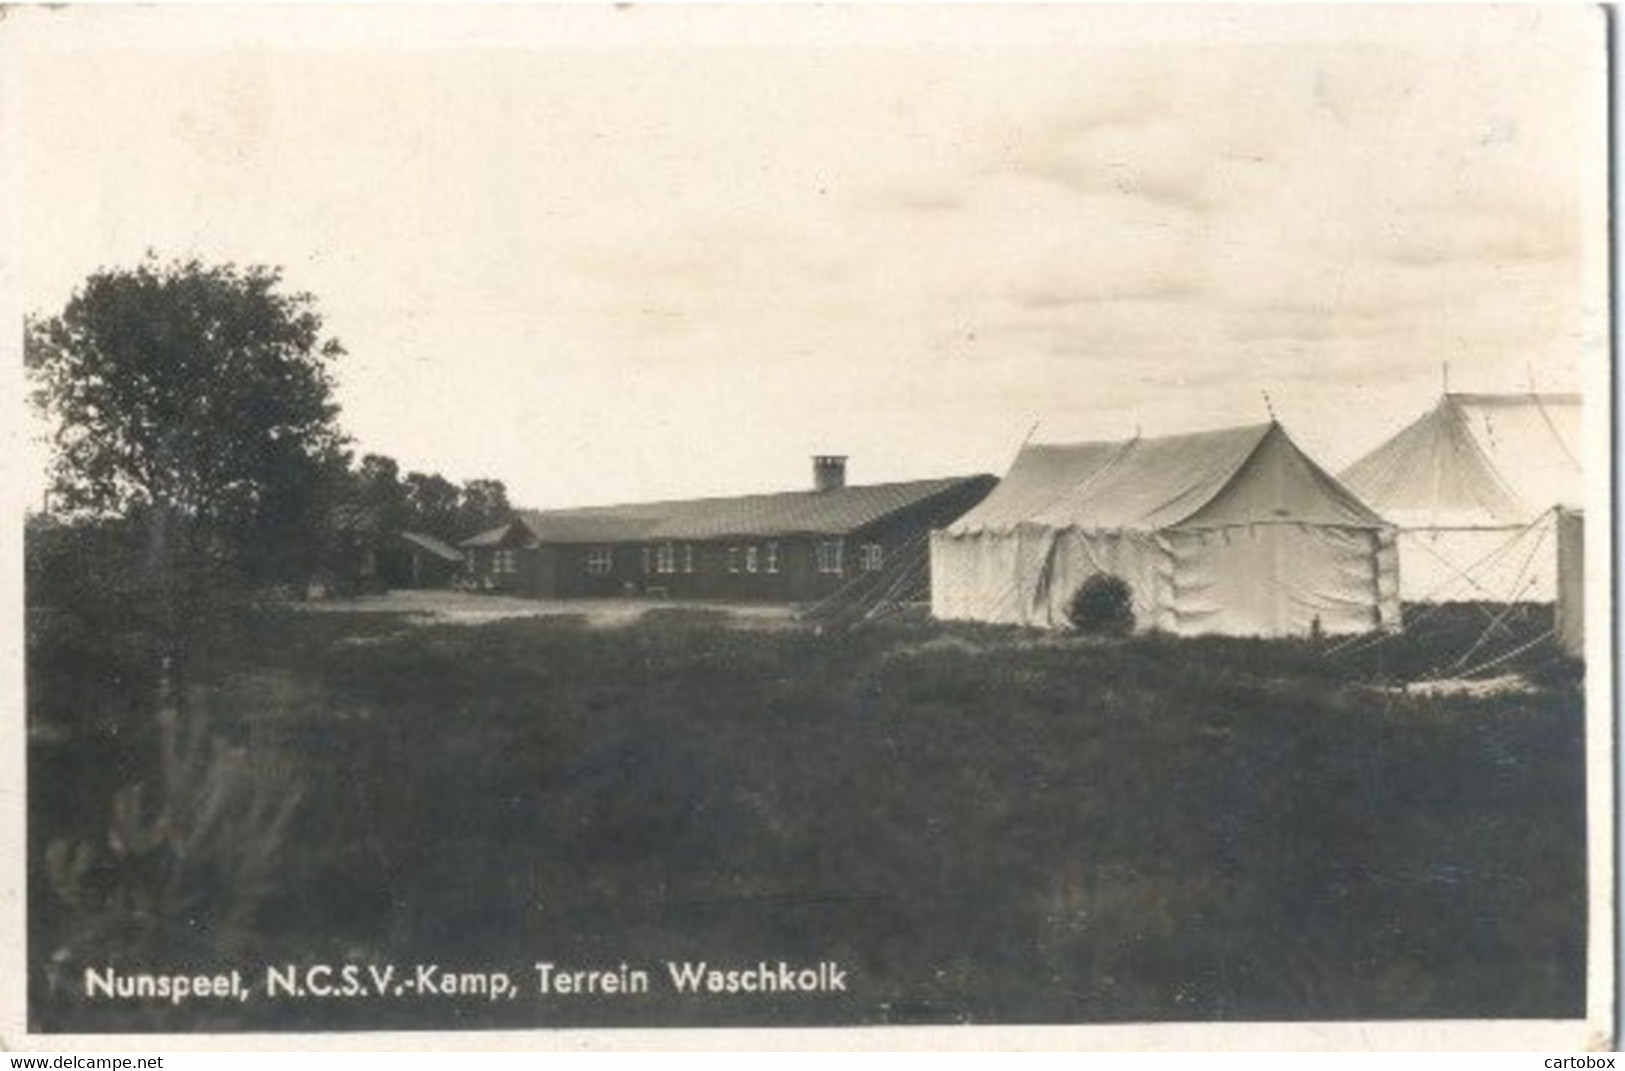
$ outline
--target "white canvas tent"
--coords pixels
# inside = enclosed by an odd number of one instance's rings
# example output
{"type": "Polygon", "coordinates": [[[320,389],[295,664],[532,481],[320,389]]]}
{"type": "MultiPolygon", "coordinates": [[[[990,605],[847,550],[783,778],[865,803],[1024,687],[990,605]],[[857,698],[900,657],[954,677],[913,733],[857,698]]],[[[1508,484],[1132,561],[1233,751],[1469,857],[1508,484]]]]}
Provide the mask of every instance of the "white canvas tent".
{"type": "Polygon", "coordinates": [[[994,493],[959,521],[932,535],[932,606],[936,617],[1063,628],[1072,593],[1093,573],[1111,573],[1130,583],[1137,626],[1184,634],[1292,635],[1357,632],[1399,626],[1399,602],[1392,528],[1301,452],[1277,423],[1202,433],[1114,442],[1025,446],[994,493]]]}
{"type": "MultiPolygon", "coordinates": [[[[1445,394],[1434,408],[1342,473],[1345,484],[1398,529],[1403,598],[1407,601],[1551,602],[1558,597],[1559,514],[1581,506],[1580,400],[1578,395],[1445,394]]],[[[1583,564],[1572,558],[1564,566],[1576,591],[1583,564]]],[[[1571,554],[1578,554],[1579,540],[1568,540],[1571,554]]]]}

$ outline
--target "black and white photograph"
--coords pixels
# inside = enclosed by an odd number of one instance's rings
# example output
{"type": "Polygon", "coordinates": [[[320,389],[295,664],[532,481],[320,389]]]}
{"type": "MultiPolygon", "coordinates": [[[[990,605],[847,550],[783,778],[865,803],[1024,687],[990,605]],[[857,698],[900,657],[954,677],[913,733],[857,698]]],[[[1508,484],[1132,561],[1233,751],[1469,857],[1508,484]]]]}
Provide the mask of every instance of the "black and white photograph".
{"type": "Polygon", "coordinates": [[[7,570],[4,935],[0,1045],[37,1050],[121,1038],[476,1040],[551,1047],[563,1030],[682,1039],[741,1029],[883,1048],[919,1026],[950,1047],[1057,1026],[1062,1045],[1237,1047],[1614,1047],[1614,823],[1608,15],[1596,6],[606,6],[10,6],[0,19],[7,570]]]}

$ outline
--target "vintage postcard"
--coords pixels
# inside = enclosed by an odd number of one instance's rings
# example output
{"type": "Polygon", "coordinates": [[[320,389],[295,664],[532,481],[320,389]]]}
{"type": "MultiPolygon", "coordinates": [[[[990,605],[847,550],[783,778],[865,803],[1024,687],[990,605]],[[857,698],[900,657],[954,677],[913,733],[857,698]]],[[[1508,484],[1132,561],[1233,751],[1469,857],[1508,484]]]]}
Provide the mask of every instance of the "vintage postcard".
{"type": "Polygon", "coordinates": [[[5,804],[4,1048],[539,1046],[587,1029],[598,1044],[932,1046],[1609,1048],[1614,1043],[1608,24],[1587,5],[1391,7],[67,7],[7,7],[0,25],[8,501],[5,804]]]}

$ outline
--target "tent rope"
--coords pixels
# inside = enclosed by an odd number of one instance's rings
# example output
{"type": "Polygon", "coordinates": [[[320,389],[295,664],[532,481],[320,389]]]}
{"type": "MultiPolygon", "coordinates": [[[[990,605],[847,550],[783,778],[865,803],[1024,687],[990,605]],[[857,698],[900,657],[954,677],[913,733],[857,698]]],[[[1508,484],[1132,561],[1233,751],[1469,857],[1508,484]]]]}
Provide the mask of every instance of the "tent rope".
{"type": "Polygon", "coordinates": [[[1543,528],[1512,582],[1516,585],[1522,580],[1521,586],[1510,592],[1505,608],[1495,616],[1473,644],[1458,660],[1445,670],[1446,674],[1455,671],[1483,646],[1497,626],[1520,604],[1517,597],[1526,593],[1535,584],[1535,578],[1527,575],[1537,553],[1545,543],[1547,531],[1543,528]]]}
{"type": "MultiPolygon", "coordinates": [[[[1500,612],[1495,616],[1469,648],[1453,663],[1443,671],[1448,674],[1454,672],[1478,652],[1496,629],[1514,610],[1520,608],[1521,604],[1516,601],[1508,601],[1500,612]]],[[[1533,584],[1533,579],[1526,588],[1533,584]]]]}
{"type": "Polygon", "coordinates": [[[1531,396],[1541,417],[1565,456],[1577,472],[1583,471],[1580,461],[1570,449],[1545,406],[1539,394],[1532,391],[1531,396]]]}
{"type": "MultiPolygon", "coordinates": [[[[1493,598],[1493,594],[1466,575],[1500,558],[1545,519],[1545,512],[1500,544],[1465,567],[1459,567],[1423,545],[1430,552],[1444,564],[1459,572],[1485,594],[1493,598]]],[[[1326,649],[1323,658],[1343,653],[1357,654],[1394,639],[1399,634],[1390,632],[1375,636],[1356,634],[1326,649]]],[[[1404,623],[1404,628],[1410,628],[1431,618],[1442,609],[1445,603],[1432,603],[1404,623]]],[[[1443,582],[1436,585],[1418,599],[1408,601],[1415,603],[1428,603],[1431,598],[1455,582],[1455,578],[1448,578],[1443,582]]],[[[1533,560],[1533,552],[1528,561],[1533,560]]]]}
{"type": "Polygon", "coordinates": [[[864,610],[873,608],[876,602],[870,602],[866,607],[863,601],[864,588],[872,590],[885,586],[888,593],[896,583],[896,573],[891,578],[886,575],[893,567],[901,574],[919,566],[919,552],[924,551],[926,568],[929,576],[929,545],[930,533],[927,529],[911,537],[892,552],[889,559],[896,564],[875,572],[858,572],[823,598],[803,609],[800,616],[804,618],[817,619],[827,615],[827,623],[833,626],[841,624],[842,610],[859,607],[858,615],[854,620],[861,619],[864,610]]]}
{"type": "Polygon", "coordinates": [[[1555,629],[1548,628],[1531,640],[1501,655],[1463,671],[1459,676],[1466,678],[1503,663],[1527,651],[1548,640],[1555,635],[1555,629]]]}

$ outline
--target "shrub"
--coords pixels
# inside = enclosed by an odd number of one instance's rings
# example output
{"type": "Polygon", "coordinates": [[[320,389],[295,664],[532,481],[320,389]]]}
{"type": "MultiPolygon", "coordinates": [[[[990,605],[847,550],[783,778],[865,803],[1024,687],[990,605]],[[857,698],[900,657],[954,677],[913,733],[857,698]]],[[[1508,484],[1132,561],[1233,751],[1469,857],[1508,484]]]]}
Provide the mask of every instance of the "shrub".
{"type": "Polygon", "coordinates": [[[1125,636],[1134,630],[1132,590],[1127,581],[1114,575],[1101,573],[1090,576],[1077,590],[1068,602],[1067,616],[1074,629],[1082,633],[1115,636],[1125,636]]]}

